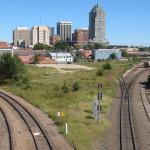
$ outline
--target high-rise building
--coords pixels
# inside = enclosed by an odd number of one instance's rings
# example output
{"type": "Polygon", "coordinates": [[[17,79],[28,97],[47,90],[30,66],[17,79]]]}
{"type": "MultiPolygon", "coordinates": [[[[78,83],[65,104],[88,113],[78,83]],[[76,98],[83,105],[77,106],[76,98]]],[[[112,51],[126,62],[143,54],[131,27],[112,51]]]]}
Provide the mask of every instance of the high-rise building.
{"type": "Polygon", "coordinates": [[[50,31],[50,36],[53,36],[54,34],[54,27],[49,27],[50,31]]]}
{"type": "Polygon", "coordinates": [[[74,45],[81,46],[86,45],[88,43],[89,37],[89,32],[88,28],[83,28],[79,29],[76,29],[74,33],[73,34],[73,41],[74,45]]]}
{"type": "Polygon", "coordinates": [[[67,42],[73,41],[72,40],[72,22],[61,21],[57,23],[57,35],[59,35],[60,36],[62,41],[67,42]]]}
{"type": "Polygon", "coordinates": [[[51,37],[50,35],[50,44],[53,45],[56,43],[61,41],[61,40],[60,36],[56,35],[52,35],[51,37]]]}
{"type": "Polygon", "coordinates": [[[96,4],[90,12],[89,15],[89,39],[91,42],[98,43],[104,43],[105,41],[105,13],[103,9],[97,4],[97,6],[96,4]]]}
{"type": "Polygon", "coordinates": [[[22,48],[26,48],[27,47],[30,45],[31,45],[31,31],[26,27],[19,27],[14,30],[13,31],[13,40],[14,46],[22,48]]]}
{"type": "Polygon", "coordinates": [[[51,29],[47,26],[43,26],[39,25],[41,26],[33,26],[32,31],[32,45],[34,45],[38,43],[48,44],[49,45],[50,30],[51,29]]]}

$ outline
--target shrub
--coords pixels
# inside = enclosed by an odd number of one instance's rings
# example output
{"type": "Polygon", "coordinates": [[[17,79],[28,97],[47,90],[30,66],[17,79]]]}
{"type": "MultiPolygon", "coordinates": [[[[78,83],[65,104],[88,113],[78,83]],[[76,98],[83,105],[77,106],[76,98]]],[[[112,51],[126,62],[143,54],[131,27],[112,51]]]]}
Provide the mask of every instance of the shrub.
{"type": "Polygon", "coordinates": [[[69,88],[64,80],[64,83],[61,89],[62,89],[64,93],[68,93],[69,92],[69,88]]]}
{"type": "Polygon", "coordinates": [[[99,69],[98,71],[97,69],[96,75],[99,76],[103,76],[104,72],[104,70],[103,69],[99,69]]]}
{"type": "Polygon", "coordinates": [[[127,57],[127,59],[129,55],[128,55],[127,51],[122,51],[121,56],[123,57],[127,57]]]}
{"type": "Polygon", "coordinates": [[[117,59],[117,57],[116,53],[112,53],[111,55],[110,53],[109,59],[113,59],[111,60],[117,59]]]}
{"type": "Polygon", "coordinates": [[[147,79],[147,83],[150,84],[150,75],[148,75],[147,79]]]}
{"type": "Polygon", "coordinates": [[[22,87],[25,89],[27,89],[29,86],[29,79],[26,74],[26,70],[24,65],[18,57],[18,56],[11,57],[13,56],[9,53],[5,53],[0,56],[0,84],[6,84],[15,83],[15,85],[22,87]]]}
{"type": "Polygon", "coordinates": [[[106,64],[103,64],[103,69],[106,70],[111,70],[112,68],[111,64],[107,62],[106,64]]]}
{"type": "Polygon", "coordinates": [[[78,91],[80,88],[79,83],[77,81],[73,83],[72,87],[72,91],[78,91]]]}
{"type": "Polygon", "coordinates": [[[26,90],[30,87],[30,79],[25,75],[21,75],[21,77],[20,75],[15,83],[15,85],[20,87],[26,90]]]}

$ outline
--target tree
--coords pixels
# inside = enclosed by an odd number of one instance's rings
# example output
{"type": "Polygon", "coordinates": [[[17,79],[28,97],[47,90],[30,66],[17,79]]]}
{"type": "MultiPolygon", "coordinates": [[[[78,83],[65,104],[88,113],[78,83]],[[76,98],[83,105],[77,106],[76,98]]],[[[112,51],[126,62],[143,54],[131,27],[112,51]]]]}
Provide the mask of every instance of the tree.
{"type": "Polygon", "coordinates": [[[53,50],[55,48],[46,44],[40,43],[38,43],[34,45],[33,50],[53,50]]]}
{"type": "Polygon", "coordinates": [[[56,50],[65,51],[66,50],[70,50],[71,48],[72,47],[68,44],[62,41],[58,42],[54,45],[54,46],[56,50]]]}
{"type": "Polygon", "coordinates": [[[11,79],[15,76],[17,71],[15,62],[11,55],[12,54],[7,53],[0,56],[0,80],[11,79]]]}
{"type": "Polygon", "coordinates": [[[101,49],[105,48],[104,44],[96,43],[94,45],[95,50],[96,49],[101,49]]]}
{"type": "Polygon", "coordinates": [[[16,83],[20,86],[24,85],[23,86],[23,88],[27,88],[26,84],[27,85],[29,86],[29,80],[27,76],[26,77],[26,73],[25,66],[24,65],[18,57],[18,56],[11,57],[13,56],[9,53],[5,53],[0,56],[0,83],[3,84],[10,83],[16,81],[16,83]]]}
{"type": "Polygon", "coordinates": [[[110,53],[109,59],[113,59],[113,60],[117,58],[117,57],[116,53],[112,53],[111,55],[110,53]]]}
{"type": "Polygon", "coordinates": [[[128,55],[127,51],[122,51],[121,55],[123,56],[121,57],[128,57],[128,55]]]}

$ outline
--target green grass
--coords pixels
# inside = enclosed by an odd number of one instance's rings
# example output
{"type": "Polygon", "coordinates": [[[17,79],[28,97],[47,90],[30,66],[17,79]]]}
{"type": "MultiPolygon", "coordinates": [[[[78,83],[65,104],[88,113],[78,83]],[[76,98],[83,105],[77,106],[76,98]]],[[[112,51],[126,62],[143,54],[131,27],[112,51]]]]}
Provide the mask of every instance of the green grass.
{"type": "Polygon", "coordinates": [[[97,76],[96,73],[98,69],[100,69],[105,62],[93,63],[84,63],[84,65],[89,66],[96,68],[96,69],[88,71],[82,70],[70,73],[60,73],[56,70],[52,68],[39,68],[31,65],[27,65],[26,67],[31,80],[31,85],[30,89],[26,90],[16,87],[12,85],[8,86],[1,86],[4,90],[13,92],[15,94],[24,98],[25,100],[34,105],[50,116],[59,127],[59,131],[61,134],[64,133],[64,127],[60,124],[67,122],[69,127],[69,134],[66,136],[64,135],[70,143],[73,141],[79,150],[91,150],[93,145],[92,144],[96,139],[103,135],[104,131],[112,124],[107,120],[105,118],[105,114],[108,112],[114,96],[118,85],[118,79],[123,72],[128,69],[131,68],[134,62],[127,62],[111,61],[112,70],[105,70],[103,76],[97,76]],[[104,99],[102,103],[102,119],[98,124],[92,117],[92,103],[98,91],[97,87],[97,83],[102,83],[103,85],[104,99]],[[80,90],[73,92],[72,89],[72,85],[76,80],[80,86],[80,90]],[[56,115],[58,111],[64,111],[65,115],[63,122],[59,119],[56,115]],[[69,89],[69,93],[65,93],[62,91],[62,87],[65,81],[69,89]]]}

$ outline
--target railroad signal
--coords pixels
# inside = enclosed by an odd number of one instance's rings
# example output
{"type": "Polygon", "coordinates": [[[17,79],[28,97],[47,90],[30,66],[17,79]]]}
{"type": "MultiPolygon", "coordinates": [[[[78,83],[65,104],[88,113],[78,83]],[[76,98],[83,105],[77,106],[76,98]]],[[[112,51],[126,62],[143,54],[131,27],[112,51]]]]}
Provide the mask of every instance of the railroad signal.
{"type": "Polygon", "coordinates": [[[100,113],[102,109],[102,107],[100,103],[100,102],[103,98],[103,95],[102,90],[103,86],[100,82],[97,87],[98,87],[99,91],[97,94],[97,98],[94,100],[93,107],[93,112],[94,120],[95,118],[98,122],[100,118],[100,113]]]}
{"type": "Polygon", "coordinates": [[[101,90],[103,86],[100,82],[98,85],[99,90],[100,88],[101,90]]]}
{"type": "Polygon", "coordinates": [[[102,93],[98,93],[98,99],[99,101],[102,100],[103,94],[102,93]]]}

